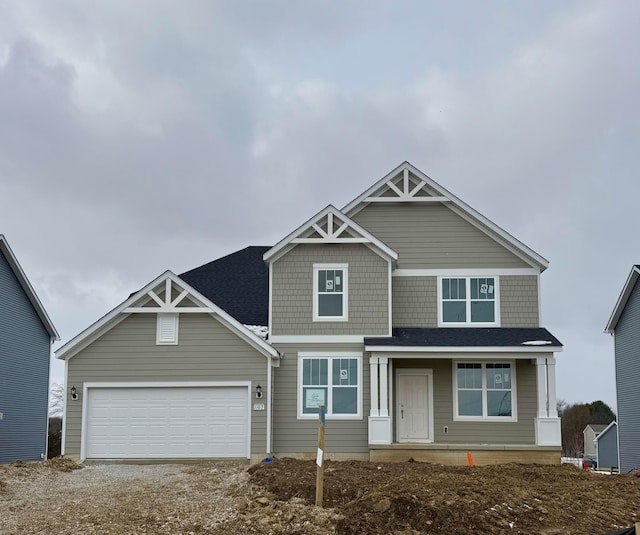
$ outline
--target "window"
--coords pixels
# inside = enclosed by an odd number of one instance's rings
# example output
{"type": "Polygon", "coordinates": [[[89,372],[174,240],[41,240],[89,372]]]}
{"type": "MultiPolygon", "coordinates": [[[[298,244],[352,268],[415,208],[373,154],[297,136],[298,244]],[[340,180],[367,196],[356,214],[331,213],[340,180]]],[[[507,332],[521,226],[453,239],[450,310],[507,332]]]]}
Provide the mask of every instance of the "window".
{"type": "Polygon", "coordinates": [[[348,274],[348,266],[345,264],[316,264],[314,267],[314,279],[313,284],[314,290],[313,317],[314,321],[346,321],[348,317],[347,282],[348,274]]]}
{"type": "Polygon", "coordinates": [[[515,396],[515,365],[511,362],[490,363],[480,362],[456,362],[454,366],[454,419],[461,420],[487,419],[516,421],[515,396]]]}
{"type": "Polygon", "coordinates": [[[156,341],[157,345],[176,345],[178,342],[178,314],[162,313],[157,314],[157,337],[156,341]]]}
{"type": "Polygon", "coordinates": [[[442,277],[439,285],[440,297],[440,305],[439,316],[441,325],[499,325],[496,301],[498,279],[494,277],[466,277],[446,278],[442,277]]]}
{"type": "Polygon", "coordinates": [[[301,354],[298,362],[299,372],[299,418],[317,418],[320,406],[325,405],[327,417],[352,419],[361,417],[361,353],[341,353],[324,356],[320,354],[301,354]]]}

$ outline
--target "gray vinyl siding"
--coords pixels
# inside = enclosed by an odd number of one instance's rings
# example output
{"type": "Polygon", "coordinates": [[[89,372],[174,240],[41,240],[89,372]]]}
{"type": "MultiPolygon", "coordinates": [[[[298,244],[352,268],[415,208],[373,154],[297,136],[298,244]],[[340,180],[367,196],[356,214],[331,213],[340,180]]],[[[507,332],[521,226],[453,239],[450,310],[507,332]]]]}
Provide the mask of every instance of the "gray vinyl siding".
{"type": "Polygon", "coordinates": [[[530,266],[506,248],[455,213],[442,203],[371,203],[354,216],[353,220],[397,252],[399,256],[397,269],[468,268],[517,268],[530,266]]]}
{"type": "MultiPolygon", "coordinates": [[[[81,420],[82,416],[82,389],[85,382],[127,382],[252,381],[252,393],[258,384],[262,385],[265,404],[268,395],[267,380],[267,358],[256,350],[217,320],[206,314],[181,314],[179,320],[179,345],[156,345],[156,313],[144,314],[132,314],[68,361],[67,396],[67,412],[65,436],[65,455],[80,455],[81,420]],[[78,400],[71,400],[70,391],[72,385],[76,386],[80,396],[78,400]]],[[[260,454],[266,452],[266,411],[255,411],[251,410],[251,453],[260,454]]]]}
{"type": "MultiPolygon", "coordinates": [[[[479,422],[454,421],[453,390],[453,367],[451,359],[396,359],[394,363],[394,369],[407,368],[427,368],[433,370],[434,444],[463,444],[514,445],[535,445],[535,435],[534,420],[536,413],[537,394],[536,385],[536,367],[528,360],[516,360],[517,422],[479,422]],[[443,432],[446,425],[448,432],[443,432]]],[[[495,363],[501,359],[487,359],[495,363]]],[[[398,389],[394,388],[394,397],[398,389]]]]}
{"type": "Polygon", "coordinates": [[[531,328],[535,328],[539,327],[539,320],[538,277],[534,275],[524,276],[499,276],[500,292],[501,326],[506,328],[510,327],[531,328]]]}
{"type": "Polygon", "coordinates": [[[393,327],[437,327],[437,277],[415,277],[393,277],[392,281],[393,327]]]}
{"type": "MultiPolygon", "coordinates": [[[[397,276],[392,279],[393,299],[393,327],[437,327],[437,277],[429,276],[397,276]]],[[[539,327],[538,302],[538,280],[536,276],[519,276],[498,276],[500,292],[500,315],[502,327],[539,327]]]]}
{"type": "Polygon", "coordinates": [[[3,418],[0,422],[0,463],[8,463],[19,459],[26,461],[40,460],[43,453],[46,457],[49,367],[50,351],[50,337],[47,331],[3,254],[0,251],[0,410],[3,414],[3,418]]]}
{"type": "Polygon", "coordinates": [[[627,472],[632,469],[640,467],[640,390],[638,386],[640,382],[640,284],[636,283],[617,324],[614,337],[616,374],[620,468],[621,472],[627,472]]]}
{"type": "MultiPolygon", "coordinates": [[[[318,425],[317,420],[297,419],[298,360],[298,351],[320,351],[324,352],[337,351],[355,351],[363,353],[363,345],[325,344],[320,345],[304,344],[305,345],[275,344],[278,350],[284,355],[274,375],[273,424],[273,450],[275,455],[311,453],[317,451],[318,425]]],[[[362,415],[360,419],[341,420],[327,419],[325,440],[327,453],[352,454],[363,454],[368,452],[368,418],[370,407],[369,359],[367,354],[363,354],[362,367],[362,415]]]]}
{"type": "Polygon", "coordinates": [[[609,468],[618,467],[618,445],[617,426],[615,424],[598,438],[598,468],[609,468]]]}
{"type": "Polygon", "coordinates": [[[385,335],[389,334],[388,278],[389,263],[363,244],[350,244],[310,245],[302,244],[296,246],[272,265],[272,335],[385,335]],[[348,321],[313,321],[313,266],[317,263],[348,263],[348,321]]]}

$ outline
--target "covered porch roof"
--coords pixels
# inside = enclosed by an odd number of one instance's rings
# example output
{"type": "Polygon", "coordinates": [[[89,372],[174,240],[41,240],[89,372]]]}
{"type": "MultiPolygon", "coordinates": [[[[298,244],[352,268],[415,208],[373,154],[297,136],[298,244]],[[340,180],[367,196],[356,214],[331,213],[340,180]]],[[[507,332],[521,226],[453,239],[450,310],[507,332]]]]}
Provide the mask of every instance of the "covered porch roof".
{"type": "Polygon", "coordinates": [[[393,328],[391,337],[366,337],[364,341],[366,351],[433,352],[490,351],[498,351],[537,352],[544,351],[557,352],[562,350],[562,343],[545,328],[499,328],[448,327],[444,328],[393,328]]]}

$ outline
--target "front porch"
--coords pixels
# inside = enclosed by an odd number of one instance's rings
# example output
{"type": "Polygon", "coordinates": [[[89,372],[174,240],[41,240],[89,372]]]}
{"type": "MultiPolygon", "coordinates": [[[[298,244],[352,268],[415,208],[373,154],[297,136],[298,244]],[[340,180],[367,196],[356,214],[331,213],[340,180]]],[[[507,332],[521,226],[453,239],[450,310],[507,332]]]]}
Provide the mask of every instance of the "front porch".
{"type": "Polygon", "coordinates": [[[466,353],[438,352],[403,351],[396,347],[387,351],[370,351],[370,411],[368,421],[368,441],[371,461],[391,460],[406,461],[410,459],[448,464],[467,464],[467,453],[471,452],[474,464],[489,464],[507,462],[559,463],[561,446],[560,423],[556,408],[555,377],[555,359],[552,353],[515,352],[489,353],[478,348],[466,353]],[[456,386],[464,371],[466,366],[478,377],[482,374],[482,387],[474,389],[456,386]],[[471,396],[477,401],[478,415],[468,416],[461,407],[471,396]],[[464,360],[464,366],[457,366],[464,360]]]}

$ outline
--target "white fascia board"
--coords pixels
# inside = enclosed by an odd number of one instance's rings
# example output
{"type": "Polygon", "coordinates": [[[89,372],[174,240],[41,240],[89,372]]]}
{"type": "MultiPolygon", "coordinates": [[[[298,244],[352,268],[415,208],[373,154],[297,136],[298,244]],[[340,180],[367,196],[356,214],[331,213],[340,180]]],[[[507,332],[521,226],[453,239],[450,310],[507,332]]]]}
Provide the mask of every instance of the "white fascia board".
{"type": "MultiPolygon", "coordinates": [[[[544,346],[546,351],[541,351],[539,346],[493,346],[491,347],[477,346],[385,346],[365,345],[365,351],[369,352],[373,352],[381,354],[400,353],[479,353],[478,358],[486,358],[486,353],[529,353],[548,354],[562,351],[561,347],[551,346],[553,347],[544,346]]],[[[527,355],[526,358],[531,358],[531,355],[527,355]]],[[[392,355],[397,357],[399,355],[392,355]]]]}
{"type": "MultiPolygon", "coordinates": [[[[330,213],[335,215],[366,240],[358,243],[370,244],[374,250],[381,256],[394,261],[398,259],[398,254],[392,249],[385,244],[332,205],[329,205],[323,209],[292,232],[263,254],[263,260],[270,263],[275,261],[296,245],[295,240],[300,237],[306,231],[310,229],[319,221],[330,213]]],[[[339,240],[323,240],[327,243],[344,243],[339,240]]],[[[317,243],[323,243],[319,239],[317,243]]]]}
{"type": "Polygon", "coordinates": [[[637,280],[640,274],[640,269],[634,265],[627,279],[607,324],[604,333],[613,334],[619,319],[634,288],[637,280]]]}
{"type": "Polygon", "coordinates": [[[385,186],[387,182],[395,177],[406,169],[418,177],[441,196],[446,197],[449,201],[446,205],[460,215],[464,214],[468,217],[468,221],[489,236],[513,247],[512,251],[522,258],[529,264],[533,262],[543,271],[550,265],[546,259],[525,245],[510,234],[461,200],[410,163],[405,161],[344,207],[341,211],[352,217],[367,204],[366,199],[385,186]]]}
{"type": "Polygon", "coordinates": [[[52,341],[59,341],[60,337],[57,331],[35,291],[3,234],[0,234],[0,251],[7,260],[10,267],[14,273],[24,291],[48,333],[52,341]]]}
{"type": "MultiPolygon", "coordinates": [[[[162,283],[168,280],[189,293],[189,297],[200,303],[205,309],[201,312],[213,314],[224,324],[265,356],[279,358],[279,353],[272,347],[184,281],[168,270],[141,289],[56,351],[56,357],[60,359],[68,359],[72,357],[98,337],[128,316],[125,310],[142,300],[148,297],[148,293],[162,283]]],[[[156,313],[160,310],[150,307],[147,313],[156,313]]]]}
{"type": "Polygon", "coordinates": [[[614,420],[602,431],[596,436],[595,435],[595,440],[597,441],[607,433],[611,427],[615,426],[613,425],[617,426],[617,422],[614,420]]]}
{"type": "MultiPolygon", "coordinates": [[[[311,343],[363,343],[364,341],[365,335],[272,335],[269,341],[273,344],[278,343],[294,343],[298,344],[311,343]]],[[[376,336],[374,335],[366,335],[369,336],[376,336]]]]}

